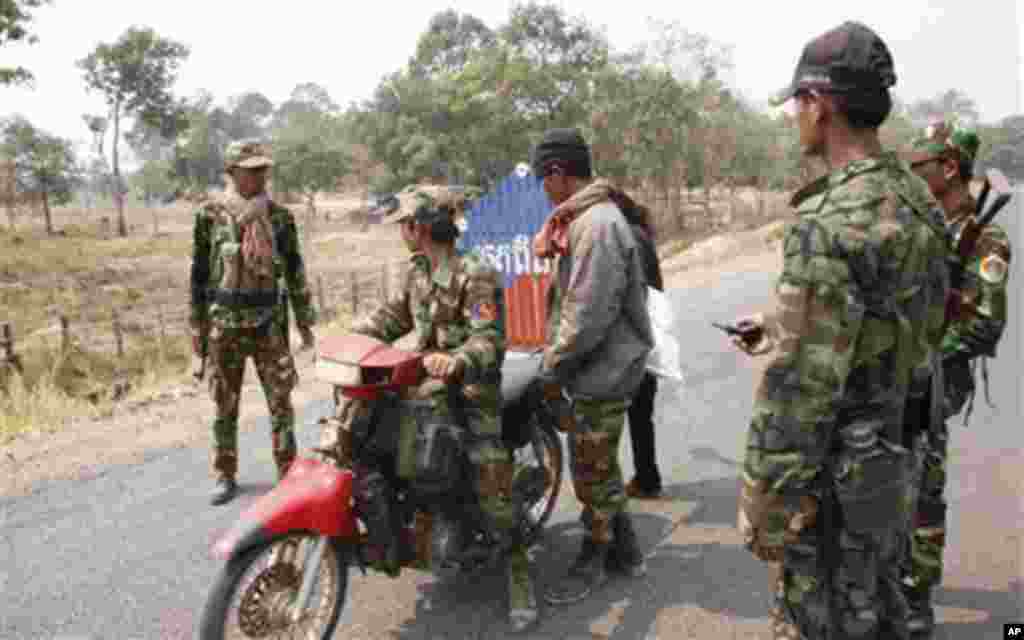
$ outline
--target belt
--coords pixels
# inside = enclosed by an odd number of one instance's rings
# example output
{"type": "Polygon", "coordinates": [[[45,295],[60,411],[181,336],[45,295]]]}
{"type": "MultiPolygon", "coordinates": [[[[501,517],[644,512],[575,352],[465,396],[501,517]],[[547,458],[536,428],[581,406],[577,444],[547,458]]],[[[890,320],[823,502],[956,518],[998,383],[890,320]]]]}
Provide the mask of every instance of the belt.
{"type": "Polygon", "coordinates": [[[276,305],[279,300],[279,292],[275,290],[273,291],[257,291],[253,292],[220,290],[213,291],[213,302],[219,305],[229,307],[268,307],[276,305]]]}

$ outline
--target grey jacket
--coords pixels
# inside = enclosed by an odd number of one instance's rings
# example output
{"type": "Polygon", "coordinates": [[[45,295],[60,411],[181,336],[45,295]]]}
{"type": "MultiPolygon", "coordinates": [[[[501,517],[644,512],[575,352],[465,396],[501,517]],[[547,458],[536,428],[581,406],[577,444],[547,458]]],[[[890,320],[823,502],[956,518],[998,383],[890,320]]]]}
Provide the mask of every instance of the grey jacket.
{"type": "Polygon", "coordinates": [[[627,399],[644,379],[647,356],[653,346],[652,328],[647,311],[647,286],[642,249],[627,221],[617,206],[607,201],[595,205],[576,217],[569,227],[569,255],[557,258],[553,281],[549,291],[547,326],[550,346],[544,357],[544,376],[557,381],[573,395],[593,399],[627,399]]]}

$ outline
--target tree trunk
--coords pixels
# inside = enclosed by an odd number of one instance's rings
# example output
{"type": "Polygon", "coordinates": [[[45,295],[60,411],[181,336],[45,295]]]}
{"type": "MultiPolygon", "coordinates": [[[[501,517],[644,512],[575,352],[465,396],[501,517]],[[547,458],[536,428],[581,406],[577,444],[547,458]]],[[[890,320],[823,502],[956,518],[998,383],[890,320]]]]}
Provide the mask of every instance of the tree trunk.
{"type": "Polygon", "coordinates": [[[54,235],[54,230],[52,224],[52,215],[48,200],[48,194],[45,190],[40,193],[40,198],[42,202],[45,222],[46,231],[48,235],[54,235]]]}
{"type": "Polygon", "coordinates": [[[121,192],[121,184],[118,153],[119,132],[120,104],[116,102],[113,113],[112,163],[114,182],[114,196],[118,219],[118,234],[122,237],[126,237],[127,233],[126,223],[124,215],[124,210],[123,195],[121,192]]]}

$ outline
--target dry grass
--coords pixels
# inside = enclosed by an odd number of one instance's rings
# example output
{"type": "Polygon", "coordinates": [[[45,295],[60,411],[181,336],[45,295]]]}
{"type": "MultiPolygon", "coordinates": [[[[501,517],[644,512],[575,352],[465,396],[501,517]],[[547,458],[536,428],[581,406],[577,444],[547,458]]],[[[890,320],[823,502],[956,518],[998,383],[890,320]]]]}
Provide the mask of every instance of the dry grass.
{"type": "MultiPolygon", "coordinates": [[[[116,215],[111,209],[88,212],[72,208],[55,208],[53,222],[58,235],[47,236],[40,220],[20,219],[16,231],[0,228],[0,322],[10,322],[15,332],[16,350],[25,367],[25,378],[0,373],[0,442],[6,442],[23,432],[56,430],[80,417],[107,415],[113,409],[116,392],[126,381],[131,389],[120,400],[135,401],[159,394],[169,383],[188,382],[189,347],[186,332],[189,260],[191,251],[192,208],[184,206],[154,209],[128,208],[129,237],[116,237],[116,215]],[[123,358],[116,357],[110,316],[115,307],[120,315],[126,350],[123,358]],[[74,340],[67,352],[61,352],[60,315],[67,317],[74,340]],[[160,339],[158,314],[163,318],[165,340],[160,339]]],[[[395,226],[353,224],[349,213],[360,203],[356,197],[318,202],[318,219],[311,221],[303,205],[290,205],[299,225],[308,275],[314,290],[322,282],[325,307],[317,334],[345,331],[352,321],[352,275],[355,271],[359,285],[359,314],[371,308],[381,294],[381,265],[388,265],[391,291],[398,285],[406,253],[395,226]]],[[[659,235],[661,260],[684,256],[695,244],[712,235],[765,224],[783,213],[773,200],[768,209],[738,197],[727,204],[713,200],[710,217],[678,231],[669,211],[660,211],[659,235]]]]}

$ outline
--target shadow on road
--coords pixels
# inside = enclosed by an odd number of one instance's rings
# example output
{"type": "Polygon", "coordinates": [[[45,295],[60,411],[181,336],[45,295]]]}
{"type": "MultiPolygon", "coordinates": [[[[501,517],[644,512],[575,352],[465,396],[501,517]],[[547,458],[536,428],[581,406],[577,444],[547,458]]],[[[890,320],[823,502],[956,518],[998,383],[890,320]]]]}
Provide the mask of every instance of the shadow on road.
{"type": "MultiPolygon", "coordinates": [[[[541,602],[541,624],[531,633],[513,637],[505,625],[507,613],[505,579],[499,572],[461,576],[420,585],[415,615],[404,623],[395,636],[404,640],[427,638],[591,638],[594,634],[630,640],[648,638],[657,627],[668,625],[658,636],[671,637],[674,619],[708,614],[748,624],[767,618],[770,602],[768,569],[739,546],[708,541],[708,535],[697,536],[701,541],[689,544],[687,532],[678,530],[687,526],[712,527],[735,524],[737,481],[736,477],[666,487],[663,500],[645,501],[634,509],[633,520],[642,548],[648,555],[648,573],[644,578],[630,579],[618,576],[584,602],[564,607],[551,607],[541,602]],[[670,515],[686,502],[697,502],[696,508],[687,516],[674,519],[661,514],[660,502],[666,504],[663,512],[670,515]]],[[[577,553],[583,531],[578,519],[551,526],[540,544],[534,548],[532,564],[539,593],[565,571],[577,553]]]]}
{"type": "Polygon", "coordinates": [[[969,589],[959,589],[939,588],[934,595],[934,602],[939,618],[955,618],[938,624],[934,636],[935,640],[961,640],[1003,637],[1003,623],[1020,621],[1022,616],[1021,605],[1022,582],[1014,580],[1007,591],[988,591],[969,589]],[[943,607],[953,610],[943,612],[943,607]]]}

